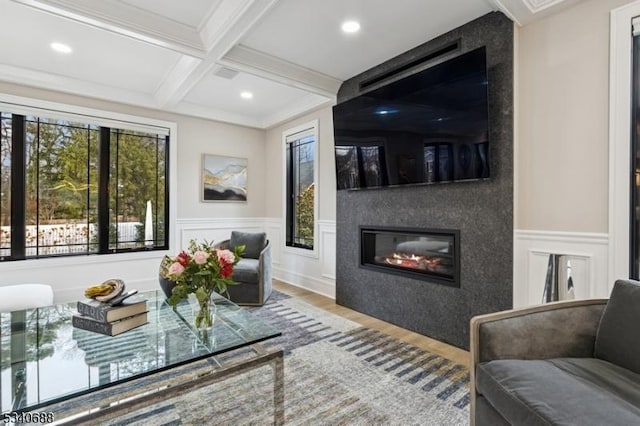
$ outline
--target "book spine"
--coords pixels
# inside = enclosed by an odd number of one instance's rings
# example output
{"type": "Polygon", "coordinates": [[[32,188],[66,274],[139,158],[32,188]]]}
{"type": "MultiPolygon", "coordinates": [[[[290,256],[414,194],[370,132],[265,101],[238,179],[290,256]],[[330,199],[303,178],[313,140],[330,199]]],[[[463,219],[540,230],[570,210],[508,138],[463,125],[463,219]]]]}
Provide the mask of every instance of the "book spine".
{"type": "Polygon", "coordinates": [[[89,305],[82,302],[78,300],[77,305],[78,314],[92,318],[98,321],[107,322],[106,318],[107,314],[107,311],[101,308],[89,305]]]}
{"type": "Polygon", "coordinates": [[[75,327],[86,330],[103,334],[108,335],[112,335],[112,324],[105,322],[99,322],[89,319],[78,316],[72,316],[72,325],[75,327]]]}

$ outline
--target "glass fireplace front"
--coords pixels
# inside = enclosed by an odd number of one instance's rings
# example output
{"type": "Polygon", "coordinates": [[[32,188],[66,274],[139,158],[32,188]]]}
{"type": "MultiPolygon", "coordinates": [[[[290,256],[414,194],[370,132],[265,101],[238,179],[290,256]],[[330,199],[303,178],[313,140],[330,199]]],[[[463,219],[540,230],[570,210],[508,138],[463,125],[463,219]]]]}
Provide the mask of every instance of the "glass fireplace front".
{"type": "Polygon", "coordinates": [[[421,229],[361,227],[361,267],[394,274],[398,274],[448,285],[459,286],[459,257],[458,250],[459,230],[441,230],[421,229]]]}

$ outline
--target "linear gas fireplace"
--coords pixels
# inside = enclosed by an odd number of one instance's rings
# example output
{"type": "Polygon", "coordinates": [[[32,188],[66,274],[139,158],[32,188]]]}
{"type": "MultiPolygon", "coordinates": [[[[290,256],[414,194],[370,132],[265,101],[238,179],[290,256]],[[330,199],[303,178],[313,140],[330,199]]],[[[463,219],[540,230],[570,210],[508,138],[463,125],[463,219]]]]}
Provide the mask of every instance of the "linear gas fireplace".
{"type": "Polygon", "coordinates": [[[403,275],[432,282],[459,287],[459,252],[458,248],[459,230],[445,230],[394,228],[360,227],[361,246],[360,261],[361,267],[387,273],[403,275]]]}

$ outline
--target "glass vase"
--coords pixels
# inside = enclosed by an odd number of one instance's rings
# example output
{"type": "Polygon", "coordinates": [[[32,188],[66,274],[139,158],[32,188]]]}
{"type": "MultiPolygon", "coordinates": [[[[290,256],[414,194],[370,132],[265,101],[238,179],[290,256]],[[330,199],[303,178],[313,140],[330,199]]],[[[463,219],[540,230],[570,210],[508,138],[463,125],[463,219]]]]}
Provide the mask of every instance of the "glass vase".
{"type": "Polygon", "coordinates": [[[196,303],[192,303],[194,318],[194,325],[196,330],[201,331],[208,331],[212,329],[215,322],[216,306],[211,292],[204,297],[193,297],[196,299],[196,303]]]}

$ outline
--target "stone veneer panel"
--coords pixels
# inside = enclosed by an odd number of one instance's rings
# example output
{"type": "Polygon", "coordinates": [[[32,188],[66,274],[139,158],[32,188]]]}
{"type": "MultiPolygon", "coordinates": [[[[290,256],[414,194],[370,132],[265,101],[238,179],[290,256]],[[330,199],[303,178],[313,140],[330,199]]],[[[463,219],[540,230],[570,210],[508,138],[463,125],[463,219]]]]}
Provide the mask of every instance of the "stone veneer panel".
{"type": "MultiPolygon", "coordinates": [[[[352,191],[340,190],[337,194],[337,251],[336,298],[337,303],[428,336],[465,348],[469,348],[469,322],[472,316],[512,308],[513,252],[513,23],[501,13],[495,12],[484,16],[394,58],[343,83],[338,94],[338,103],[359,95],[359,83],[410,61],[415,58],[459,40],[460,50],[452,54],[448,58],[486,45],[489,87],[489,106],[490,180],[352,191]],[[361,225],[368,226],[460,229],[460,288],[447,286],[359,268],[359,229],[361,225]]],[[[438,63],[433,63],[399,74],[398,79],[438,63]]]]}

